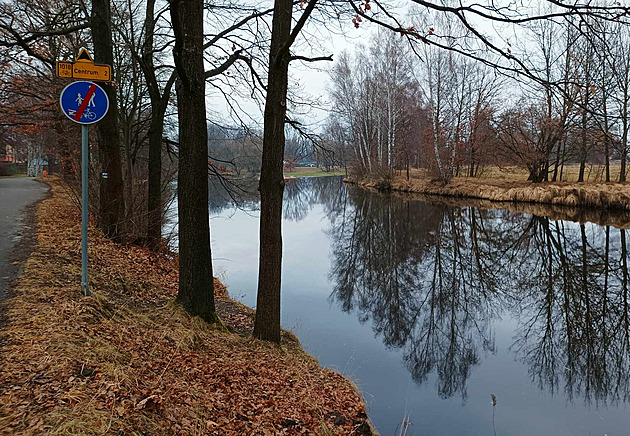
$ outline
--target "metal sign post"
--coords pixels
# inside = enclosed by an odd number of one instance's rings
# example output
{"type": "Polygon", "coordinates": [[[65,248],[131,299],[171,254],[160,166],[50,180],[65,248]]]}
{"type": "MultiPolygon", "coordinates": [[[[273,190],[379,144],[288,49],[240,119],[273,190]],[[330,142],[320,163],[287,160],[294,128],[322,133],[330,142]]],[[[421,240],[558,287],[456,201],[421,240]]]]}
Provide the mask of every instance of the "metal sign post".
{"type": "Polygon", "coordinates": [[[60,96],[60,105],[64,114],[75,123],[81,124],[82,138],[82,235],[82,266],[81,287],[85,297],[90,295],[88,275],[88,182],[89,162],[88,125],[98,122],[105,116],[109,108],[109,100],[104,90],[95,83],[82,81],[70,83],[65,87],[60,96]]]}
{"type": "Polygon", "coordinates": [[[88,125],[81,125],[82,135],[82,273],[81,288],[85,296],[91,296],[88,284],[88,171],[89,159],[88,136],[88,125]]]}

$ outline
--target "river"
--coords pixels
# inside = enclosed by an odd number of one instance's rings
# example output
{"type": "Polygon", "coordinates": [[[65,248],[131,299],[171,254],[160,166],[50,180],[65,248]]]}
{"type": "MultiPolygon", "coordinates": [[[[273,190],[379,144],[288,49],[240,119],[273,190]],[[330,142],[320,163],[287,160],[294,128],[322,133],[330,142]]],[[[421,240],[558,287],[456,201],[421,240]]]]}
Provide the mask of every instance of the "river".
{"type": "MultiPolygon", "coordinates": [[[[544,216],[421,200],[414,196],[374,193],[346,185],[337,177],[292,180],[286,186],[283,231],[282,325],[297,335],[305,349],[325,366],[338,370],[356,383],[365,399],[369,416],[382,435],[394,435],[407,420],[407,435],[567,435],[630,435],[630,307],[628,263],[628,232],[617,228],[550,219],[544,216]]],[[[253,308],[256,301],[258,241],[258,214],[255,199],[235,207],[224,193],[213,190],[211,197],[211,237],[215,274],[226,284],[232,297],[253,308]]]]}

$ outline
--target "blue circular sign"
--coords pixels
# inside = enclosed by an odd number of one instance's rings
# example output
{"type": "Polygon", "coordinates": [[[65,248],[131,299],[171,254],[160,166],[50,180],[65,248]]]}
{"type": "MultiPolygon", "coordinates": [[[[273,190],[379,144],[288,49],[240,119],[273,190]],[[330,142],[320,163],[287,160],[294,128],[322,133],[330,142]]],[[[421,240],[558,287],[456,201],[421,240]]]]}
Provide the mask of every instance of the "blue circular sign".
{"type": "Polygon", "coordinates": [[[66,116],[73,121],[80,124],[92,124],[98,122],[106,115],[109,108],[109,100],[106,93],[101,87],[94,83],[86,81],[77,81],[66,86],[61,93],[60,98],[61,109],[66,116]]]}

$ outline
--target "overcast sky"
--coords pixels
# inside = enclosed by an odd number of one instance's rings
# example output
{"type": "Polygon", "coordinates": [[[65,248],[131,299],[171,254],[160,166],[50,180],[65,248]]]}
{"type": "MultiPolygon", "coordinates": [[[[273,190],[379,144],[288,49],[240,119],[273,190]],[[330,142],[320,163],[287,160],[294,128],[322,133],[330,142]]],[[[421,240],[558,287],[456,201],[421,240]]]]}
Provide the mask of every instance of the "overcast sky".
{"type": "MultiPolygon", "coordinates": [[[[328,114],[326,109],[327,97],[327,90],[330,84],[329,71],[333,66],[335,61],[344,50],[353,51],[356,44],[371,37],[377,30],[376,25],[366,26],[355,29],[350,22],[344,29],[345,34],[334,32],[329,32],[322,29],[320,48],[322,54],[333,55],[333,62],[325,61],[310,63],[298,61],[291,62],[289,72],[293,90],[298,92],[302,100],[314,103],[310,109],[305,106],[300,106],[299,117],[303,122],[315,125],[321,124],[326,118],[328,114]]],[[[208,107],[211,118],[218,116],[227,123],[231,121],[230,113],[232,112],[222,96],[209,90],[208,107]]],[[[262,123],[262,114],[256,103],[247,98],[238,98],[239,105],[252,119],[262,123]]],[[[294,51],[295,54],[301,54],[299,49],[294,51]]]]}
{"type": "MultiPolygon", "coordinates": [[[[303,122],[311,125],[312,130],[318,131],[328,115],[327,89],[330,85],[329,71],[344,50],[353,52],[358,44],[368,42],[381,29],[377,24],[363,22],[357,30],[354,26],[349,18],[335,22],[329,29],[319,26],[307,28],[306,35],[317,35],[317,55],[333,55],[334,62],[306,63],[295,61],[290,64],[290,73],[294,90],[299,88],[299,95],[314,106],[307,112],[300,111],[297,117],[303,122]]],[[[500,25],[472,16],[468,19],[480,32],[488,37],[503,50],[510,45],[515,54],[523,44],[522,32],[511,25],[500,25]]],[[[210,89],[207,101],[210,119],[219,119],[226,124],[234,124],[230,116],[231,111],[223,96],[212,93],[210,89]]],[[[238,103],[242,111],[240,115],[250,124],[259,123],[262,128],[262,110],[248,98],[239,98],[238,103]]],[[[413,3],[405,0],[389,6],[388,10],[395,13],[397,17],[401,17],[401,23],[407,26],[417,25],[417,20],[410,17],[409,10],[413,3]]],[[[293,54],[313,55],[313,53],[301,53],[298,38],[298,44],[293,54]]],[[[532,1],[529,7],[537,7],[540,1],[532,1]]],[[[430,19],[424,25],[432,26],[430,19]]]]}

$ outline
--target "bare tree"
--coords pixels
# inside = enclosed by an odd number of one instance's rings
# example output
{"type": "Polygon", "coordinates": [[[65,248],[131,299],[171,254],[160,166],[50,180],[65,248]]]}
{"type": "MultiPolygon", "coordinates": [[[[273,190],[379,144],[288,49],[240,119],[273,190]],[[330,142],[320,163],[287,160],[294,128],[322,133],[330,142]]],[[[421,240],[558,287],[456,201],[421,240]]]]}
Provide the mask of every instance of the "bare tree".
{"type": "Polygon", "coordinates": [[[210,243],[208,211],[208,192],[207,173],[208,169],[206,112],[205,99],[198,96],[205,96],[205,72],[203,58],[203,0],[171,0],[171,17],[175,37],[174,58],[179,80],[176,87],[178,108],[179,126],[178,214],[179,222],[179,287],[177,299],[189,313],[199,316],[208,322],[214,322],[218,320],[215,310],[214,299],[214,289],[210,243]]]}
{"type": "MultiPolygon", "coordinates": [[[[115,240],[121,240],[124,233],[124,218],[125,214],[124,197],[124,188],[121,155],[121,145],[118,120],[118,104],[114,88],[109,84],[103,84],[104,89],[108,96],[110,103],[110,108],[107,115],[97,126],[102,174],[100,182],[100,226],[105,235],[115,240]]],[[[112,23],[111,6],[109,0],[92,0],[91,22],[95,62],[112,65],[114,63],[113,52],[112,23]]]]}
{"type": "Polygon", "coordinates": [[[386,178],[391,176],[396,165],[396,157],[404,139],[402,130],[407,118],[414,116],[405,110],[416,106],[411,100],[420,98],[415,80],[412,75],[412,67],[414,58],[410,56],[409,49],[405,42],[401,43],[395,35],[388,31],[382,31],[375,35],[370,42],[370,49],[359,47],[353,59],[347,53],[343,54],[331,73],[332,85],[332,97],[335,117],[341,116],[344,128],[349,131],[349,139],[361,173],[386,178]]]}
{"type": "Polygon", "coordinates": [[[264,114],[264,129],[262,163],[259,189],[261,196],[260,241],[259,270],[256,317],[254,327],[254,337],[275,342],[280,342],[280,299],[282,260],[282,204],[284,187],[283,166],[287,93],[288,83],[288,69],[291,58],[290,49],[316,6],[318,0],[310,0],[295,25],[291,29],[293,6],[292,0],[275,0],[272,24],[271,46],[269,56],[268,80],[264,114]]]}

